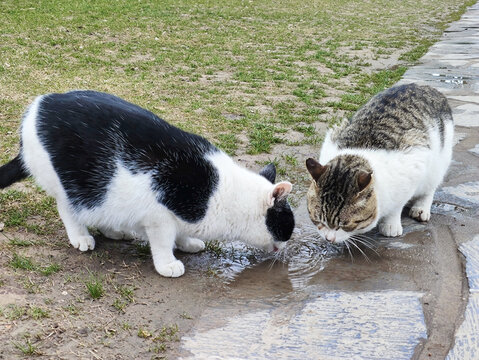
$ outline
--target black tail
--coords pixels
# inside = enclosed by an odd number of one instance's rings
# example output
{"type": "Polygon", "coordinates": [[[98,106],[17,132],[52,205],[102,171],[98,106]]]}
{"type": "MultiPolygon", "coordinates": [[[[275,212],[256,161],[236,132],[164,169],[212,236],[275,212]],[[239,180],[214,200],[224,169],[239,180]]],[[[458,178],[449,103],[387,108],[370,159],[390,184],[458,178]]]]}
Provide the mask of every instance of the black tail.
{"type": "Polygon", "coordinates": [[[13,160],[6,164],[0,167],[0,188],[4,188],[11,185],[16,182],[21,180],[29,176],[29,175],[23,166],[22,160],[20,159],[20,155],[17,155],[13,160]]]}

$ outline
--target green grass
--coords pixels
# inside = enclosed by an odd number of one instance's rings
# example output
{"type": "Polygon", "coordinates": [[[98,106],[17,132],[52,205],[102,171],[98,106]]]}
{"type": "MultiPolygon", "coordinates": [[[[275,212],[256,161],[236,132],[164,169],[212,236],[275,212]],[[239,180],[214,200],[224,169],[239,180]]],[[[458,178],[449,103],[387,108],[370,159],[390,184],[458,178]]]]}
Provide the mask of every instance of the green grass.
{"type": "Polygon", "coordinates": [[[50,313],[49,310],[41,308],[37,306],[30,305],[26,306],[22,306],[14,304],[11,304],[2,310],[2,316],[10,320],[16,320],[20,319],[24,317],[27,318],[31,318],[35,320],[39,320],[41,319],[50,317],[50,313]]]}
{"type": "Polygon", "coordinates": [[[61,270],[61,266],[59,264],[53,263],[44,267],[40,267],[38,270],[42,275],[47,276],[48,276],[57,272],[61,270]]]}
{"type": "Polygon", "coordinates": [[[31,306],[28,310],[27,312],[29,316],[36,320],[49,317],[49,311],[41,308],[39,307],[31,306]]]}
{"type": "Polygon", "coordinates": [[[85,281],[85,286],[88,294],[93,300],[98,299],[102,297],[105,293],[105,292],[102,280],[99,276],[91,274],[90,275],[89,279],[85,281]]]}
{"type": "Polygon", "coordinates": [[[25,256],[17,254],[18,253],[13,253],[13,256],[9,263],[10,266],[15,269],[27,270],[32,271],[36,270],[37,266],[35,265],[31,259],[25,256]]]}
{"type": "Polygon", "coordinates": [[[26,339],[24,344],[16,342],[12,344],[25,356],[29,356],[40,355],[40,353],[37,348],[33,345],[29,339],[26,339]]]}
{"type": "MultiPolygon", "coordinates": [[[[363,75],[383,70],[373,61],[396,53],[406,62],[415,61],[438,38],[446,23],[456,19],[472,0],[408,0],[397,2],[382,0],[374,2],[319,0],[309,2],[268,0],[249,4],[228,0],[217,3],[207,0],[196,2],[167,0],[162,2],[121,0],[113,3],[107,0],[74,2],[64,0],[46,2],[6,0],[0,4],[3,20],[0,26],[2,61],[0,76],[4,97],[1,103],[2,134],[6,151],[0,152],[3,159],[11,158],[17,147],[16,129],[22,110],[32,97],[41,93],[79,88],[97,89],[118,94],[159,114],[178,126],[201,133],[233,155],[240,145],[254,153],[271,151],[271,146],[258,146],[257,124],[272,125],[281,117],[276,105],[283,96],[290,96],[293,103],[291,113],[294,118],[310,107],[321,109],[329,105],[323,99],[355,88],[363,75]],[[248,144],[237,144],[236,135],[248,130],[248,144]],[[224,114],[238,114],[240,118],[226,119],[224,114]],[[260,121],[250,118],[249,114],[257,115],[260,121]]],[[[263,141],[275,144],[274,128],[263,141]]],[[[341,111],[344,106],[332,106],[332,111],[341,111]]],[[[306,115],[308,121],[322,120],[306,115]]]]}
{"type": "Polygon", "coordinates": [[[12,258],[9,262],[10,267],[14,269],[26,270],[28,271],[37,272],[45,276],[48,276],[60,271],[61,267],[58,263],[53,263],[46,265],[41,265],[34,262],[30,257],[19,254],[15,252],[12,254],[12,258]]]}

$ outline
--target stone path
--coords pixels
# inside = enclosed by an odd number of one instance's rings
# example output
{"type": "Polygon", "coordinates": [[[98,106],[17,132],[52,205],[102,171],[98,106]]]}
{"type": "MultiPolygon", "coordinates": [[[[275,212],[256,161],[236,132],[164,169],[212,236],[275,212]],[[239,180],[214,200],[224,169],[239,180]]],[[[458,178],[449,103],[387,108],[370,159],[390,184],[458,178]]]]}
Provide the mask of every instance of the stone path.
{"type": "MultiPolygon", "coordinates": [[[[477,3],[464,14],[460,20],[452,24],[445,32],[441,41],[435,44],[421,60],[421,64],[407,71],[401,83],[414,82],[433,86],[446,95],[453,111],[457,141],[473,144],[465,147],[456,146],[453,157],[455,163],[448,176],[451,186],[444,186],[435,197],[447,204],[462,206],[470,210],[468,215],[477,219],[479,203],[479,156],[479,130],[479,3],[477,3]]],[[[466,268],[469,285],[469,297],[462,324],[456,331],[454,344],[446,358],[452,360],[479,359],[479,235],[475,234],[476,228],[455,234],[455,239],[466,260],[466,268]]]]}

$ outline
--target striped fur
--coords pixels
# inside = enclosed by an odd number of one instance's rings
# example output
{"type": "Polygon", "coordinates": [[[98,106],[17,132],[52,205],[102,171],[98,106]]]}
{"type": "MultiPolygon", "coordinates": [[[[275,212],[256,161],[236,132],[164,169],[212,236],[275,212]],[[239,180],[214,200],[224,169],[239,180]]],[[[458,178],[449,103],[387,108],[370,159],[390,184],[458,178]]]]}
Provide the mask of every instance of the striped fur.
{"type": "Polygon", "coordinates": [[[453,121],[451,111],[446,98],[432,87],[409,84],[390,88],[375,96],[352,117],[329,131],[322,148],[319,163],[312,159],[307,159],[307,167],[313,178],[308,194],[308,209],[312,220],[317,226],[322,236],[333,242],[341,242],[379,226],[379,231],[385,236],[398,236],[402,234],[401,213],[407,202],[411,204],[410,216],[420,221],[428,221],[434,192],[443,179],[449,165],[452,153],[453,121]]]}

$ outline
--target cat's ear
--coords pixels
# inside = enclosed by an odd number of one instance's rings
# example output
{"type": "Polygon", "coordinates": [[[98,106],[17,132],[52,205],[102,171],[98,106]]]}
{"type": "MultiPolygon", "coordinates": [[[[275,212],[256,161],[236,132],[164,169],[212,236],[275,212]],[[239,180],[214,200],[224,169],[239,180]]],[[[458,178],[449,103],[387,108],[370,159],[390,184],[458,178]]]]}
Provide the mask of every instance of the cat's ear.
{"type": "Polygon", "coordinates": [[[357,184],[360,192],[370,185],[372,178],[372,173],[365,171],[360,170],[357,176],[357,184]]]}
{"type": "Polygon", "coordinates": [[[269,194],[269,198],[268,200],[269,206],[273,206],[275,201],[281,200],[286,198],[290,193],[292,189],[292,184],[289,182],[285,181],[277,183],[269,194]]]}
{"type": "Polygon", "coordinates": [[[317,182],[320,177],[324,172],[326,170],[326,166],[322,166],[320,163],[315,160],[309,157],[306,161],[306,166],[309,172],[315,181],[317,182]]]}
{"type": "Polygon", "coordinates": [[[264,177],[273,184],[275,183],[276,175],[276,169],[274,164],[272,163],[271,163],[267,165],[259,172],[260,175],[264,177]]]}

